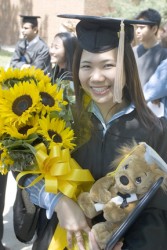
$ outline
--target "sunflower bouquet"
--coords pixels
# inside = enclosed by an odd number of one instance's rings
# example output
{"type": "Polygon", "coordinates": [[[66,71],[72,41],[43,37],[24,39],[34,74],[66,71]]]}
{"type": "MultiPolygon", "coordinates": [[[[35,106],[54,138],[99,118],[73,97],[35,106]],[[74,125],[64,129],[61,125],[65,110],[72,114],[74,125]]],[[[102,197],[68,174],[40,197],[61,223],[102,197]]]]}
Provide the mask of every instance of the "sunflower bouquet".
{"type": "Polygon", "coordinates": [[[32,68],[22,70],[9,68],[9,69],[0,68],[0,115],[1,119],[0,128],[0,149],[1,151],[0,173],[5,174],[10,170],[19,171],[37,169],[38,167],[36,156],[36,147],[42,143],[46,147],[46,151],[50,150],[53,146],[58,145],[62,148],[71,150],[75,147],[74,140],[74,133],[70,125],[70,118],[66,110],[67,102],[63,100],[63,90],[55,84],[51,84],[51,79],[46,75],[44,75],[43,70],[32,68]]]}
{"type": "MultiPolygon", "coordinates": [[[[94,180],[89,171],[81,168],[75,160],[71,156],[71,151],[75,148],[74,138],[74,132],[71,126],[72,122],[71,115],[69,111],[69,103],[64,100],[64,91],[60,83],[52,83],[51,78],[44,74],[40,69],[36,69],[32,67],[27,69],[14,69],[10,68],[6,70],[0,67],[0,115],[1,119],[0,128],[0,174],[6,174],[10,171],[15,171],[19,172],[16,179],[20,188],[27,188],[19,185],[19,181],[21,177],[30,174],[35,176],[29,186],[34,185],[42,179],[44,180],[46,192],[56,193],[60,191],[65,195],[73,199],[81,192],[89,189],[94,180]]],[[[55,231],[54,236],[49,249],[63,249],[67,245],[66,238],[66,234],[65,230],[58,226],[55,231]],[[56,248],[54,238],[60,247],[56,248]],[[64,240],[62,241],[62,235],[64,240]]]]}
{"type": "Polygon", "coordinates": [[[42,70],[33,67],[26,69],[14,69],[10,68],[6,70],[0,67],[0,115],[1,119],[0,128],[0,174],[7,174],[10,170],[20,172],[17,176],[17,182],[23,176],[29,174],[34,174],[37,176],[32,185],[44,178],[45,182],[45,190],[49,192],[56,193],[60,191],[69,197],[75,199],[77,194],[84,189],[88,189],[94,180],[89,171],[81,168],[71,156],[71,152],[76,146],[74,142],[75,138],[73,129],[71,127],[72,119],[68,103],[63,98],[64,94],[60,84],[52,83],[51,78],[44,74],[42,70]]]}
{"type": "MultiPolygon", "coordinates": [[[[94,181],[93,177],[87,169],[82,169],[78,164],[71,156],[71,151],[75,148],[74,138],[74,132],[71,126],[72,122],[71,115],[69,111],[69,104],[64,99],[64,91],[60,83],[56,84],[51,82],[51,78],[45,75],[40,69],[36,69],[32,67],[27,69],[14,69],[10,68],[6,70],[0,67],[0,115],[1,119],[0,128],[0,174],[7,174],[10,170],[19,172],[16,179],[19,185],[20,178],[25,175],[34,174],[35,178],[29,186],[33,185],[42,179],[45,181],[45,189],[47,192],[56,193],[59,191],[74,200],[80,192],[88,190],[94,181]]],[[[57,226],[50,249],[63,249],[67,245],[66,240],[66,233],[64,229],[57,226]],[[57,240],[58,248],[55,247],[55,237],[57,240]],[[62,244],[62,234],[64,239],[62,244]]]]}

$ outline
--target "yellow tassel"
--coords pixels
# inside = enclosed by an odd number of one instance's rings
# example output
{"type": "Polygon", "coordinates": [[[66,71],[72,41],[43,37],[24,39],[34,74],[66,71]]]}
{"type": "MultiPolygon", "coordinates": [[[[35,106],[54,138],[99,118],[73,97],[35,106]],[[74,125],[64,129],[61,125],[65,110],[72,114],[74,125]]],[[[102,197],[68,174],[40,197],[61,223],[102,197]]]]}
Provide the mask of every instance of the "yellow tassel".
{"type": "Polygon", "coordinates": [[[122,91],[125,78],[124,75],[124,43],[125,35],[124,24],[124,20],[122,20],[120,26],[121,26],[119,40],[118,51],[117,58],[116,69],[116,73],[114,87],[114,93],[113,98],[114,102],[121,103],[122,101],[122,91]]]}

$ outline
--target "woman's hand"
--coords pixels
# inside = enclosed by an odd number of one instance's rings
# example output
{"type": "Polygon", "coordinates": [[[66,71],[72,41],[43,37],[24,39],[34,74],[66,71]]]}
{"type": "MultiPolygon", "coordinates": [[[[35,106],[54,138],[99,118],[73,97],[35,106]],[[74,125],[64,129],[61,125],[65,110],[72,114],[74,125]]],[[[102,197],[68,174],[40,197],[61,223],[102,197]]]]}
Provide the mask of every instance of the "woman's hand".
{"type": "Polygon", "coordinates": [[[82,232],[86,232],[87,234],[90,230],[90,227],[88,226],[87,221],[84,214],[78,204],[76,203],[71,199],[65,196],[63,196],[56,206],[55,210],[57,214],[58,220],[59,218],[59,223],[61,227],[66,229],[67,231],[67,239],[69,248],[72,248],[73,242],[73,237],[75,237],[79,248],[80,250],[84,250],[84,241],[83,237],[82,232]]]}
{"type": "MultiPolygon", "coordinates": [[[[84,241],[82,233],[85,232],[89,235],[89,246],[90,250],[100,250],[99,246],[97,244],[93,234],[93,233],[89,231],[91,230],[88,224],[84,214],[82,210],[80,208],[77,203],[76,203],[71,199],[65,196],[63,196],[56,206],[55,210],[57,214],[58,220],[59,218],[59,223],[61,227],[66,229],[67,231],[67,239],[69,248],[72,248],[74,238],[75,236],[76,240],[79,250],[85,250],[84,243],[84,241]]],[[[118,242],[112,250],[121,250],[122,244],[123,246],[122,242],[118,242]]]]}
{"type": "Polygon", "coordinates": [[[123,245],[123,243],[121,242],[117,242],[117,243],[112,250],[121,250],[123,245]]]}

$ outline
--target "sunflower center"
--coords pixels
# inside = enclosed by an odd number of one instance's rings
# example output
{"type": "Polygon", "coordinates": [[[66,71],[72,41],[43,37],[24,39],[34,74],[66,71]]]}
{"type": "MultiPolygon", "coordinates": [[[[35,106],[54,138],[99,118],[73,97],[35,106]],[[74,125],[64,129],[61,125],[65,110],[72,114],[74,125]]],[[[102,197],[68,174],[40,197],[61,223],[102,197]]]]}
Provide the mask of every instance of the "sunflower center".
{"type": "Polygon", "coordinates": [[[40,95],[42,99],[42,103],[43,105],[51,107],[54,106],[55,102],[53,97],[47,93],[45,92],[40,92],[40,95]]]}
{"type": "Polygon", "coordinates": [[[13,112],[17,115],[20,116],[27,110],[28,110],[28,108],[32,106],[32,98],[28,95],[23,95],[19,97],[14,100],[12,107],[13,112]]]}
{"type": "Polygon", "coordinates": [[[62,138],[59,134],[52,130],[49,130],[48,133],[50,137],[51,139],[52,137],[52,140],[56,143],[61,143],[62,142],[62,138]]]}
{"type": "Polygon", "coordinates": [[[24,126],[19,129],[18,130],[19,133],[24,135],[25,134],[26,134],[29,129],[33,128],[33,127],[29,125],[25,125],[27,126],[24,126]]]}

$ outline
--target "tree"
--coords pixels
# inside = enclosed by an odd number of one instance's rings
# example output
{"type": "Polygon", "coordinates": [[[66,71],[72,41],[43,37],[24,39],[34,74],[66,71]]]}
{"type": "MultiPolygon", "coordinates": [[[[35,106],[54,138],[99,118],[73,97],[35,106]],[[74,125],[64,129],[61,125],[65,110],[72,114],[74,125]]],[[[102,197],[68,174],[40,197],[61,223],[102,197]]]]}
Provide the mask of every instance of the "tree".
{"type": "Polygon", "coordinates": [[[132,19],[141,11],[148,8],[153,8],[160,12],[160,13],[162,17],[162,22],[165,21],[167,21],[167,0],[163,0],[159,1],[155,0],[118,0],[109,0],[110,7],[110,11],[109,15],[116,18],[119,17],[119,18],[121,17],[129,19],[132,19]]]}

